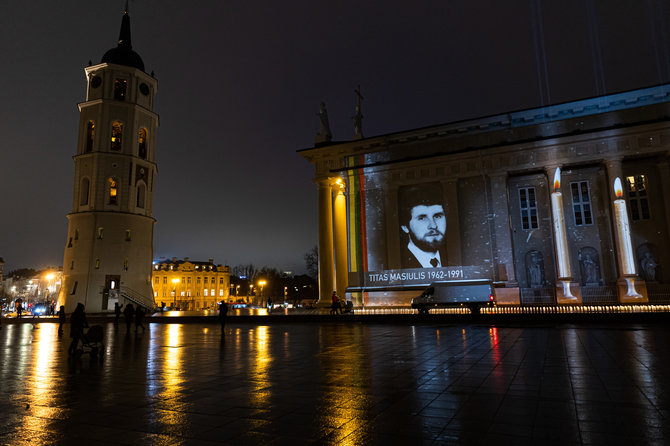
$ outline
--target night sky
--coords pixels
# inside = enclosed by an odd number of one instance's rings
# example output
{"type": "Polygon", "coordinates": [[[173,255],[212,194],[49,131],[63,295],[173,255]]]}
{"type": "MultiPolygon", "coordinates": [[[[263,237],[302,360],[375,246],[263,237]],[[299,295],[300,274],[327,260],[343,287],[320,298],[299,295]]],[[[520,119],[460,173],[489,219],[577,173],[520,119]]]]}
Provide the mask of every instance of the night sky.
{"type": "MultiPolygon", "coordinates": [[[[311,147],[320,125],[316,114],[321,100],[327,104],[334,140],[351,140],[356,86],[360,83],[363,95],[364,134],[370,136],[654,85],[670,81],[670,2],[658,0],[485,1],[481,0],[355,1],[214,1],[138,0],[129,2],[133,49],[142,56],[147,72],[154,71],[159,84],[155,110],[160,116],[157,150],[158,173],[154,197],[154,257],[187,257],[235,266],[248,263],[304,273],[303,255],[317,243],[317,202],[312,167],[295,150],[311,147]]],[[[124,1],[8,1],[4,2],[0,19],[1,90],[0,149],[0,253],[6,268],[61,266],[67,233],[67,213],[71,212],[75,150],[79,115],[76,104],[85,100],[85,67],[90,59],[96,65],[106,50],[116,46],[124,1]]]]}

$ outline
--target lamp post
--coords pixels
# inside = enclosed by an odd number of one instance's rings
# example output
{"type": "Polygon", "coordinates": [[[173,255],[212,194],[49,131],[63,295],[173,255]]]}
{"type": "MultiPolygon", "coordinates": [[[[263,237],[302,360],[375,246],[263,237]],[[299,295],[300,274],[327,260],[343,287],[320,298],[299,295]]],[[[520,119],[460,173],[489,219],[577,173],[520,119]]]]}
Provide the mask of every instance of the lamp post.
{"type": "Polygon", "coordinates": [[[176,287],[179,282],[179,280],[178,278],[174,278],[172,279],[173,287],[173,311],[176,307],[176,287]]]}
{"type": "Polygon", "coordinates": [[[263,306],[263,290],[266,283],[266,281],[265,280],[261,280],[257,283],[260,287],[260,305],[263,306]]]}

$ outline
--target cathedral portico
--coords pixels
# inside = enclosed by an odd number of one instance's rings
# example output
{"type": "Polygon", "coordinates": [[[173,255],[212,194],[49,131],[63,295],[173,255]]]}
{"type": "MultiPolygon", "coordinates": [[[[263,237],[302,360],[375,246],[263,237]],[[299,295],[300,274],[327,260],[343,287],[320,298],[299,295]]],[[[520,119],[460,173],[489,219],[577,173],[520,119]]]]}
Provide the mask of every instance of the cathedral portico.
{"type": "Polygon", "coordinates": [[[384,135],[341,142],[324,141],[299,153],[315,165],[319,186],[319,241],[322,281],[321,298],[329,299],[333,285],[342,296],[341,265],[338,261],[339,220],[346,224],[348,264],[347,296],[365,305],[405,305],[431,282],[461,279],[491,279],[500,304],[615,303],[626,301],[619,284],[633,281],[640,296],[635,302],[670,294],[664,265],[670,264],[668,190],[670,179],[667,154],[670,143],[670,84],[596,98],[384,135]],[[442,229],[429,229],[430,245],[420,241],[420,232],[410,233],[407,217],[417,202],[416,193],[423,194],[423,206],[442,211],[447,222],[442,229]],[[623,253],[618,230],[623,213],[629,217],[630,247],[625,255],[636,271],[623,273],[623,253]],[[338,196],[328,178],[344,180],[345,221],[338,216],[338,196]],[[620,177],[623,189],[617,197],[613,190],[613,180],[620,177]],[[617,210],[616,200],[624,200],[626,213],[617,210]]]}

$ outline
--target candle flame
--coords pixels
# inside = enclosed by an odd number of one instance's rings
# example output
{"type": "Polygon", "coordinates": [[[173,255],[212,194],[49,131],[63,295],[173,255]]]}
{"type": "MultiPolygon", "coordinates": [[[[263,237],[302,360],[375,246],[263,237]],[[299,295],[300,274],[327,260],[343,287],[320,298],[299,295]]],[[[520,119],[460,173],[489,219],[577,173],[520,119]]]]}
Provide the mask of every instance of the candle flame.
{"type": "Polygon", "coordinates": [[[560,189],[560,168],[556,168],[555,174],[554,177],[554,189],[560,189]]]}
{"type": "Polygon", "coordinates": [[[623,195],[622,185],[621,181],[619,177],[616,177],[614,181],[614,188],[615,196],[620,199],[623,195]]]}

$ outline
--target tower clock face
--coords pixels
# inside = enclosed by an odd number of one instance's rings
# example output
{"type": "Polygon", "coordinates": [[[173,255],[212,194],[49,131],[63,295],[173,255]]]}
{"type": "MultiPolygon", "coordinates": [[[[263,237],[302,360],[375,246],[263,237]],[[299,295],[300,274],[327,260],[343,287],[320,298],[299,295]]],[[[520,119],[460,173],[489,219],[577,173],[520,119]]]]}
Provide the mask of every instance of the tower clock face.
{"type": "Polygon", "coordinates": [[[144,95],[148,95],[150,90],[149,89],[148,85],[144,83],[141,83],[139,87],[140,92],[144,95]]]}
{"type": "Polygon", "coordinates": [[[97,88],[101,85],[102,81],[100,77],[98,76],[92,76],[90,82],[91,87],[93,88],[97,88]]]}

